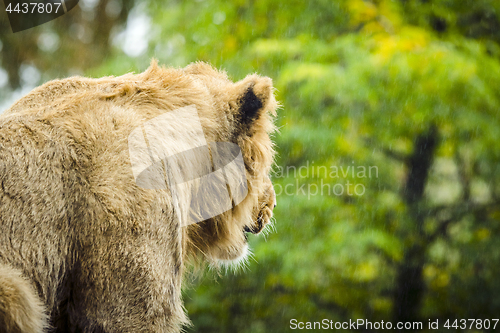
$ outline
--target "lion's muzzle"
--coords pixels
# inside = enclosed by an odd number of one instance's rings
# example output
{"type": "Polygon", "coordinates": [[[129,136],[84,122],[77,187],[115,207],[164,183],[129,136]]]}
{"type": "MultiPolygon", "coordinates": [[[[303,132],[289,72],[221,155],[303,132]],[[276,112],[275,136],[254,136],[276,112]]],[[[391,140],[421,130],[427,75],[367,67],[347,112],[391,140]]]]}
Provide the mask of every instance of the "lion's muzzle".
{"type": "Polygon", "coordinates": [[[269,186],[263,195],[260,201],[260,209],[252,226],[245,226],[244,231],[246,232],[250,232],[254,234],[259,234],[266,226],[270,222],[273,215],[273,210],[276,206],[276,194],[272,185],[269,180],[269,186]]]}

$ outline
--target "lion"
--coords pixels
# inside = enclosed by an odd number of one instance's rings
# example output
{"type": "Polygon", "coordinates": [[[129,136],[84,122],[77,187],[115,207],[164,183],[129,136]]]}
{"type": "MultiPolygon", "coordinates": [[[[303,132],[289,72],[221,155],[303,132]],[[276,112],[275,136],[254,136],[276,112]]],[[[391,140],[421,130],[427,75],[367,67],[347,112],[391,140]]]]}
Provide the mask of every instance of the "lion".
{"type": "MultiPolygon", "coordinates": [[[[77,77],[51,81],[35,89],[17,102],[0,117],[0,332],[14,333],[69,332],[177,332],[190,323],[185,313],[181,297],[182,278],[188,264],[200,261],[219,267],[228,263],[239,264],[248,253],[247,233],[259,234],[270,222],[277,200],[269,175],[274,158],[274,147],[271,139],[278,105],[270,78],[252,74],[234,84],[224,73],[201,61],[180,69],[159,67],[154,60],[144,73],[96,79],[77,77]],[[190,192],[183,192],[182,200],[174,200],[173,188],[150,189],[139,186],[131,168],[131,158],[128,138],[135,129],[175,110],[181,110],[180,116],[169,121],[170,136],[162,139],[167,146],[180,151],[194,139],[187,135],[176,136],[175,129],[189,131],[195,122],[201,123],[206,143],[228,142],[237,145],[241,152],[246,194],[238,204],[210,218],[189,223],[186,219],[194,196],[207,203],[215,199],[196,178],[190,192]],[[196,108],[197,118],[181,112],[184,107],[196,108]]],[[[177,170],[199,171],[198,162],[183,157],[177,170]]],[[[230,178],[237,172],[229,170],[224,176],[230,178]]]]}

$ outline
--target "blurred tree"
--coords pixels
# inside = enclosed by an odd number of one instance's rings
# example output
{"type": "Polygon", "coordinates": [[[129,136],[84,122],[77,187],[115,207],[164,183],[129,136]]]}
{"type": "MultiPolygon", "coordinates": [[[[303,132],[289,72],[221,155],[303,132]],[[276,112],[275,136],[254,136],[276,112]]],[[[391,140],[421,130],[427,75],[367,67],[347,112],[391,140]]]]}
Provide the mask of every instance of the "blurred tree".
{"type": "Polygon", "coordinates": [[[467,37],[482,40],[488,40],[500,43],[500,2],[493,0],[486,0],[476,1],[470,0],[460,1],[438,0],[401,0],[405,16],[409,23],[422,26],[443,34],[457,33],[467,37]]]}
{"type": "Polygon", "coordinates": [[[498,230],[499,148],[496,138],[500,130],[498,115],[500,96],[494,89],[500,68],[494,49],[498,48],[495,35],[471,36],[463,25],[440,31],[431,20],[438,7],[461,17],[458,2],[425,3],[420,7],[409,2],[371,1],[337,2],[329,7],[320,1],[285,8],[278,2],[261,1],[233,3],[207,1],[192,5],[178,4],[165,10],[154,6],[154,21],[163,27],[160,44],[170,45],[171,52],[157,55],[164,62],[181,64],[197,59],[209,60],[238,77],[249,71],[257,70],[275,78],[279,97],[284,106],[279,122],[280,134],[277,138],[280,155],[275,181],[279,197],[277,234],[270,234],[266,243],[253,238],[259,265],[251,265],[251,272],[223,279],[220,286],[209,280],[188,294],[187,307],[197,329],[206,332],[288,332],[290,319],[307,320],[364,318],[374,320],[405,321],[431,319],[494,317],[500,306],[489,297],[499,288],[494,279],[486,278],[498,274],[497,268],[487,263],[500,255],[494,235],[498,230]],[[377,176],[364,176],[360,171],[332,174],[331,167],[358,168],[377,167],[377,176]],[[477,245],[491,249],[477,269],[477,245]],[[363,185],[363,195],[352,195],[355,185],[363,185]],[[477,291],[477,280],[483,281],[481,293],[477,291]],[[469,301],[482,306],[469,308],[469,301]],[[293,193],[284,193],[287,186],[293,193]]]}
{"type": "Polygon", "coordinates": [[[3,50],[0,56],[0,65],[8,73],[9,85],[13,89],[19,88],[21,83],[20,72],[23,65],[29,65],[33,66],[42,73],[45,80],[78,72],[82,73],[87,69],[98,65],[108,56],[111,48],[110,39],[114,27],[124,24],[130,10],[134,4],[133,0],[100,0],[96,1],[80,1],[78,6],[66,14],[54,20],[34,28],[13,34],[5,11],[0,16],[0,44],[3,50]]]}

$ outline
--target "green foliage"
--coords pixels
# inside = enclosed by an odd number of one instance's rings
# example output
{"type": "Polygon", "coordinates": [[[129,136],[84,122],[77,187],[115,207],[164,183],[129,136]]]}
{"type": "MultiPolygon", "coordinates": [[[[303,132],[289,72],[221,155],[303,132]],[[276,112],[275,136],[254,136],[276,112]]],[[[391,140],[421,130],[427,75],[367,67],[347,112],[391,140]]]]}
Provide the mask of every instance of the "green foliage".
{"type": "Polygon", "coordinates": [[[186,306],[197,330],[208,332],[288,332],[290,319],[307,320],[363,318],[378,320],[392,318],[398,268],[405,263],[405,252],[417,242],[426,241],[423,274],[426,287],[419,313],[420,318],[475,317],[494,316],[500,305],[491,297],[498,288],[494,277],[498,272],[492,264],[500,254],[493,236],[498,228],[498,207],[489,209],[498,190],[499,163],[500,96],[496,88],[500,83],[500,63],[489,51],[490,44],[465,38],[456,33],[441,38],[425,25],[411,25],[414,19],[404,14],[407,8],[386,2],[340,2],[328,9],[333,23],[326,25],[317,11],[325,11],[320,1],[301,8],[287,7],[276,16],[279,3],[258,1],[251,6],[247,3],[204,2],[194,5],[177,5],[175,10],[154,7],[156,21],[164,30],[162,44],[184,35],[183,44],[164,60],[182,63],[196,59],[208,60],[229,70],[233,77],[240,78],[247,72],[257,71],[274,78],[278,97],[283,105],[278,121],[280,132],[276,137],[279,149],[279,159],[274,175],[279,204],[276,210],[276,233],[250,240],[257,263],[252,261],[246,273],[219,278],[217,285],[210,278],[188,292],[186,306]],[[413,152],[415,138],[434,124],[438,127],[440,138],[424,200],[420,204],[425,215],[423,228],[430,241],[417,235],[420,228],[404,199],[403,190],[408,171],[404,163],[392,158],[392,154],[409,156],[413,152]],[[479,214],[466,209],[443,234],[438,232],[444,217],[433,213],[453,214],[462,203],[470,201],[484,203],[479,214]],[[463,202],[464,187],[459,174],[462,170],[478,190],[463,202]],[[359,168],[373,166],[378,171],[370,177],[358,174],[359,168]],[[363,195],[348,195],[347,181],[353,194],[355,185],[363,186],[363,195]],[[354,167],[356,172],[334,173],[331,168],[354,167]],[[303,28],[303,16],[318,18],[303,28]],[[480,306],[472,309],[467,305],[475,298],[480,306]],[[215,18],[223,16],[225,23],[218,25],[215,18]],[[345,193],[337,195],[342,185],[345,193]],[[287,184],[291,194],[284,193],[287,184]]]}

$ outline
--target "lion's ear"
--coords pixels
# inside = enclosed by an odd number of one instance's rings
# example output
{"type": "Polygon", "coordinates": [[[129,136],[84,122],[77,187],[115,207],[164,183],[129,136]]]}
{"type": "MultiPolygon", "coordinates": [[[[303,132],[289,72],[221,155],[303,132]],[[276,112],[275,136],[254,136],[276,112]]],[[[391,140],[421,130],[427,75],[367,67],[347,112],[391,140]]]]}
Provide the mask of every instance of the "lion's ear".
{"type": "Polygon", "coordinates": [[[236,113],[234,117],[239,123],[245,127],[250,128],[255,121],[261,117],[264,112],[268,109],[268,105],[273,99],[273,95],[272,80],[267,77],[263,77],[256,75],[251,75],[236,83],[233,92],[233,105],[235,104],[236,113]]]}

